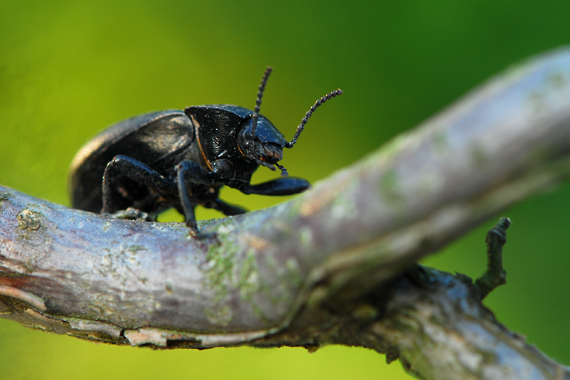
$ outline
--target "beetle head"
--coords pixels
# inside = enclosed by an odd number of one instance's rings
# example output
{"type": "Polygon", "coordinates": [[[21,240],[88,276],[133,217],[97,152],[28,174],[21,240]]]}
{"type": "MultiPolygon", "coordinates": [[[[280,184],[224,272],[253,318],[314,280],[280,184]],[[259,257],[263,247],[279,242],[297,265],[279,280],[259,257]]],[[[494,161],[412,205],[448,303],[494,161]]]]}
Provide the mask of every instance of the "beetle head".
{"type": "Polygon", "coordinates": [[[287,141],[281,132],[266,118],[259,114],[256,121],[252,116],[246,123],[239,133],[238,138],[238,145],[241,152],[247,159],[254,161],[258,164],[273,170],[277,167],[282,171],[282,176],[287,176],[287,172],[285,168],[277,163],[283,156],[283,149],[287,141]],[[253,124],[254,120],[256,123],[255,129],[253,124]]]}
{"type": "Polygon", "coordinates": [[[287,176],[288,174],[285,168],[277,163],[282,159],[283,151],[283,147],[292,148],[303,130],[306,123],[316,109],[330,99],[344,93],[340,89],[333,91],[318,99],[315,103],[305,115],[297,129],[293,138],[290,142],[287,142],[282,134],[264,117],[260,115],[260,107],[264,90],[269,76],[272,72],[272,68],[268,67],[265,72],[259,87],[254,113],[247,125],[241,131],[238,138],[238,145],[240,150],[245,157],[273,170],[275,170],[274,165],[282,171],[282,176],[287,176]]]}

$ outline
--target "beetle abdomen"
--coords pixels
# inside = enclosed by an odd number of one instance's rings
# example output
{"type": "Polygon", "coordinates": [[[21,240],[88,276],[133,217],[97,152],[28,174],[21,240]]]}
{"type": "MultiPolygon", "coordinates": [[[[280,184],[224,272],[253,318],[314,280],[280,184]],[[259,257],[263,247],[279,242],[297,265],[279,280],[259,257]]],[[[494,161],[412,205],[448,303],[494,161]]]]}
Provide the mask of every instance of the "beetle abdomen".
{"type": "MultiPolygon", "coordinates": [[[[102,178],[106,166],[116,155],[125,155],[140,161],[160,172],[166,170],[172,171],[178,155],[186,149],[195,139],[195,132],[191,121],[182,111],[170,110],[145,114],[119,122],[105,130],[90,141],[79,151],[72,162],[69,177],[69,191],[72,202],[72,207],[93,212],[100,212],[102,207],[102,178]]],[[[135,198],[142,199],[149,190],[135,182],[130,180],[126,190],[130,191],[135,198]]]]}

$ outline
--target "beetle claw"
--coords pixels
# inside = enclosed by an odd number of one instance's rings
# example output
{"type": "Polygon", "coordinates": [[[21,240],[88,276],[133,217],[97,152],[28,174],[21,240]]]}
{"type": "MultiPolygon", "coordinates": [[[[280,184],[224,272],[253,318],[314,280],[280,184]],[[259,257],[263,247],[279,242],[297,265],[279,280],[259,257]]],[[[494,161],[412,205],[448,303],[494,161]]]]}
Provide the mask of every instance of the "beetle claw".
{"type": "Polygon", "coordinates": [[[107,214],[117,219],[131,220],[140,221],[150,221],[155,222],[153,221],[157,221],[147,213],[129,206],[126,210],[121,210],[111,214],[102,211],[103,214],[107,214]]]}
{"type": "Polygon", "coordinates": [[[215,232],[207,232],[207,233],[196,231],[198,230],[190,230],[190,235],[195,238],[199,240],[214,239],[217,241],[217,233],[215,232]]]}

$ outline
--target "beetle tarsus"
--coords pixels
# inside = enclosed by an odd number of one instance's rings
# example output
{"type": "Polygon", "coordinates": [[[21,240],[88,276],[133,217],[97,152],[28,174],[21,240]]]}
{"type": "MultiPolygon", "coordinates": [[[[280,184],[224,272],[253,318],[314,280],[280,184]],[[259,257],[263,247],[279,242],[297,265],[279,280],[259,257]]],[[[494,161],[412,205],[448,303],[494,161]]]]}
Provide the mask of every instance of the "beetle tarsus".
{"type": "Polygon", "coordinates": [[[154,222],[156,219],[152,217],[147,213],[129,206],[126,210],[121,210],[116,212],[112,214],[104,213],[109,215],[113,217],[113,218],[129,220],[154,222]]]}

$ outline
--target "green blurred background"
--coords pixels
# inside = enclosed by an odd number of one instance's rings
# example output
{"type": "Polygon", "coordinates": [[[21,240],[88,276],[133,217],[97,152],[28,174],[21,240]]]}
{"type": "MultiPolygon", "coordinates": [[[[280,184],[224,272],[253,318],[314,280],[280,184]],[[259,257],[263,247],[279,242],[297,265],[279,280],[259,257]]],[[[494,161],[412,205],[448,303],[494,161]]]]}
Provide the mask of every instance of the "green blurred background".
{"type": "MultiPolygon", "coordinates": [[[[115,121],[149,111],[212,103],[230,103],[253,108],[259,81],[267,64],[275,67],[265,94],[262,111],[289,139],[306,111],[318,97],[340,86],[346,93],[317,111],[294,150],[286,151],[283,163],[291,174],[316,181],[362,157],[402,131],[410,129],[505,67],[525,58],[570,42],[570,3],[558,1],[453,0],[411,1],[295,1],[270,3],[258,1],[101,1],[97,2],[0,0],[0,183],[41,198],[69,205],[66,193],[66,170],[77,149],[98,131],[115,121]]],[[[216,349],[204,351],[154,352],[148,349],[99,345],[30,330],[0,318],[0,375],[1,379],[47,378],[70,379],[131,378],[276,379],[327,379],[368,378],[408,379],[398,364],[386,365],[383,356],[361,349],[330,346],[310,355],[304,349],[216,349]]],[[[505,325],[521,333],[548,354],[565,363],[570,363],[569,289],[567,275],[570,263],[567,215],[570,209],[570,185],[563,185],[551,192],[535,197],[503,213],[513,220],[505,255],[508,285],[493,292],[486,302],[505,325]]],[[[494,219],[427,261],[428,265],[477,277],[486,264],[484,237],[494,219]]],[[[273,205],[283,199],[242,195],[227,189],[224,198],[252,209],[273,205]]],[[[260,168],[253,181],[275,178],[275,173],[260,168]]],[[[219,216],[199,210],[199,219],[219,216]]]]}

